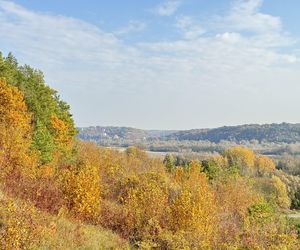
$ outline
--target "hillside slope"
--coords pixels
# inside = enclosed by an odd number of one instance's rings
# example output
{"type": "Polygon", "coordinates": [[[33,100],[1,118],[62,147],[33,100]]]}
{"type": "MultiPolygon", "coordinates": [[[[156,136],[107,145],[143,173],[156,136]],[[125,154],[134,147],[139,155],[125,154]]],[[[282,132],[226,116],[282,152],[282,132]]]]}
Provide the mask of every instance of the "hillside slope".
{"type": "Polygon", "coordinates": [[[25,249],[24,246],[26,246],[30,249],[111,249],[129,249],[129,244],[124,240],[110,230],[97,226],[81,223],[69,217],[65,212],[61,212],[59,215],[55,215],[45,212],[37,210],[33,205],[20,199],[8,197],[0,191],[0,218],[1,226],[11,233],[6,234],[1,231],[0,236],[0,249],[12,249],[11,246],[15,249],[25,249]],[[14,240],[18,237],[19,241],[14,240]]]}
{"type": "Polygon", "coordinates": [[[115,139],[136,140],[143,140],[151,138],[157,138],[161,139],[171,135],[178,131],[174,130],[145,130],[128,127],[123,127],[103,126],[93,126],[89,127],[84,127],[78,128],[79,133],[78,137],[83,140],[90,140],[95,141],[111,139],[115,139]]]}
{"type": "Polygon", "coordinates": [[[235,141],[239,142],[243,140],[248,140],[246,141],[254,140],[272,142],[280,142],[291,143],[300,141],[300,124],[280,123],[282,124],[266,124],[262,125],[254,124],[235,126],[226,126],[218,128],[212,129],[197,129],[184,131],[180,131],[169,136],[168,135],[168,139],[187,140],[207,140],[213,142],[219,142],[222,140],[235,141]]]}

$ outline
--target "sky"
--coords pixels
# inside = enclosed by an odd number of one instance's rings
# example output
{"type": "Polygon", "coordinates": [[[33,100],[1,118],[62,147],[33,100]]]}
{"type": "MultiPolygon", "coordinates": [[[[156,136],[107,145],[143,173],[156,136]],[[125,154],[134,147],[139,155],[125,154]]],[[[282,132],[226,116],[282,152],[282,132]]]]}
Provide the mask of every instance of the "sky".
{"type": "Polygon", "coordinates": [[[300,122],[300,42],[300,18],[298,14],[300,7],[300,1],[292,0],[128,0],[82,0],[26,0],[0,1],[0,49],[4,55],[11,51],[21,64],[28,64],[43,71],[47,84],[59,91],[62,98],[70,104],[76,126],[128,126],[146,129],[180,129],[203,128],[252,123],[300,122]]]}

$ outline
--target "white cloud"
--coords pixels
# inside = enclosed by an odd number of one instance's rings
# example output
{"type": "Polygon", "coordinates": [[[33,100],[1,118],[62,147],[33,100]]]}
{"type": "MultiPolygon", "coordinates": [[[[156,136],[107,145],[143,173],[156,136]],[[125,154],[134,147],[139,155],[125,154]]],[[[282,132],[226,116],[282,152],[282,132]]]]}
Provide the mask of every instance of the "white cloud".
{"type": "Polygon", "coordinates": [[[261,32],[261,33],[268,32],[280,31],[282,27],[280,18],[259,12],[259,9],[263,2],[263,0],[235,0],[233,3],[230,15],[226,19],[224,23],[226,25],[230,25],[236,29],[244,31],[261,32]]]}
{"type": "MultiPolygon", "coordinates": [[[[61,92],[73,108],[78,125],[104,124],[115,125],[126,125],[163,128],[203,127],[220,122],[242,123],[245,111],[254,115],[252,108],[256,107],[257,117],[263,118],[267,111],[279,105],[272,98],[282,93],[281,84],[284,78],[289,80],[284,87],[288,94],[299,93],[298,83],[300,75],[298,54],[288,52],[295,40],[283,30],[280,19],[260,12],[259,6],[263,2],[256,0],[250,1],[242,0],[234,2],[228,15],[202,23],[191,17],[181,16],[176,19],[175,27],[182,33],[183,39],[152,42],[145,41],[138,44],[127,45],[122,40],[122,36],[128,33],[142,30],[144,26],[130,21],[127,28],[115,33],[105,32],[98,27],[78,19],[31,11],[11,2],[0,1],[0,47],[14,52],[21,61],[42,69],[50,83],[61,92]],[[174,113],[181,113],[185,117],[174,118],[174,113]],[[276,92],[269,95],[273,85],[276,92]],[[266,100],[263,108],[259,100],[266,100]],[[229,115],[228,111],[235,113],[235,117],[229,115]],[[258,101],[255,107],[254,99],[258,101]],[[294,90],[289,92],[286,88],[294,90]],[[240,106],[235,104],[241,102],[240,106]]],[[[294,111],[295,103],[285,102],[285,108],[294,111]]]]}
{"type": "Polygon", "coordinates": [[[232,6],[232,10],[235,12],[243,13],[250,14],[248,13],[254,14],[257,12],[262,5],[263,4],[263,0],[234,0],[232,6]]]}
{"type": "Polygon", "coordinates": [[[237,43],[241,41],[241,35],[238,33],[224,32],[226,33],[218,34],[217,33],[216,38],[218,38],[225,42],[232,43],[237,43]]]}
{"type": "Polygon", "coordinates": [[[11,2],[4,1],[0,1],[0,31],[2,35],[0,39],[2,46],[6,44],[14,50],[33,58],[37,61],[49,61],[58,63],[73,62],[75,61],[87,63],[89,65],[101,65],[102,68],[112,68],[128,60],[135,53],[135,49],[124,45],[114,34],[105,32],[93,25],[74,18],[38,13],[27,10],[11,2]]]}
{"type": "Polygon", "coordinates": [[[182,16],[178,18],[177,17],[176,27],[179,28],[179,29],[183,35],[184,38],[187,39],[195,39],[204,34],[207,31],[199,24],[195,23],[195,22],[192,17],[186,16],[182,16]]]}
{"type": "Polygon", "coordinates": [[[161,16],[170,16],[174,14],[180,6],[182,4],[182,0],[164,0],[164,2],[163,2],[154,8],[153,12],[158,15],[161,16]]]}
{"type": "Polygon", "coordinates": [[[144,31],[146,27],[146,24],[144,22],[138,21],[132,21],[134,20],[130,21],[128,25],[120,29],[113,33],[120,36],[121,35],[127,35],[131,33],[144,31]]]}

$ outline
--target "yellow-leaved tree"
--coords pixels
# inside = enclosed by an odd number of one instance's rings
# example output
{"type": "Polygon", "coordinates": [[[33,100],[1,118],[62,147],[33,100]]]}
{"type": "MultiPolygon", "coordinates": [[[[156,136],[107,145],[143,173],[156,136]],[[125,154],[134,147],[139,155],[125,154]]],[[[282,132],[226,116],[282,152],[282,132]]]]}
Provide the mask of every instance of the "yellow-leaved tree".
{"type": "Polygon", "coordinates": [[[289,208],[290,202],[287,191],[286,186],[281,180],[280,178],[276,176],[272,176],[272,183],[274,187],[274,195],[275,201],[278,206],[282,208],[289,208]]]}
{"type": "Polygon", "coordinates": [[[162,176],[158,173],[152,173],[150,172],[136,176],[128,177],[128,181],[124,187],[126,190],[121,200],[124,205],[124,210],[126,213],[126,219],[125,223],[129,238],[137,242],[137,245],[141,247],[157,247],[157,244],[152,244],[157,240],[164,224],[168,198],[166,191],[163,185],[164,176],[162,176]]]}
{"type": "Polygon", "coordinates": [[[55,147],[54,156],[54,160],[51,164],[58,165],[59,165],[59,161],[61,157],[68,158],[66,159],[71,158],[73,150],[73,141],[74,137],[72,133],[70,134],[71,129],[69,128],[70,124],[68,124],[64,121],[55,115],[52,115],[50,119],[50,129],[53,136],[53,140],[55,147]]]}
{"type": "MultiPolygon", "coordinates": [[[[175,172],[175,179],[179,183],[181,187],[177,195],[170,204],[170,228],[174,235],[178,235],[185,231],[185,238],[188,242],[184,247],[191,247],[196,246],[200,249],[209,249],[213,244],[215,235],[217,234],[215,224],[215,213],[216,209],[215,204],[215,197],[213,191],[209,185],[208,180],[205,174],[200,172],[201,165],[197,161],[192,161],[186,171],[183,175],[178,172],[175,172]]],[[[183,247],[182,245],[175,245],[172,247],[183,247]]]]}
{"type": "Polygon", "coordinates": [[[224,157],[227,158],[228,162],[231,167],[235,167],[239,169],[240,174],[244,175],[247,174],[253,174],[255,171],[254,167],[255,165],[255,155],[253,151],[244,147],[238,146],[227,149],[223,153],[224,157]]]}
{"type": "Polygon", "coordinates": [[[258,171],[261,175],[265,173],[269,173],[275,170],[275,165],[273,161],[268,157],[264,156],[258,156],[257,158],[256,156],[255,164],[258,171]]]}
{"type": "Polygon", "coordinates": [[[0,80],[0,165],[2,177],[15,171],[22,171],[23,174],[32,175],[34,166],[34,158],[30,149],[31,141],[31,125],[30,127],[31,116],[28,112],[24,100],[23,94],[15,87],[8,85],[4,80],[0,80]]]}

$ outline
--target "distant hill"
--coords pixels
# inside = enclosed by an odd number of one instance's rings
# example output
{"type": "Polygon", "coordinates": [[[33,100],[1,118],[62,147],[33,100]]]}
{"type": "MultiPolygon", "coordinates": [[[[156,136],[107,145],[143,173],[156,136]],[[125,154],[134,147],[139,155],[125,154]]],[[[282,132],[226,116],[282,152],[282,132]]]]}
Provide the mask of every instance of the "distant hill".
{"type": "Polygon", "coordinates": [[[159,139],[164,138],[178,131],[173,130],[171,131],[165,130],[145,130],[127,127],[98,126],[92,127],[78,128],[79,133],[78,137],[83,140],[91,140],[96,141],[112,139],[137,140],[145,140],[151,138],[157,138],[159,139]]]}
{"type": "Polygon", "coordinates": [[[253,140],[271,142],[280,142],[289,143],[300,142],[300,124],[294,124],[283,123],[279,124],[266,124],[262,125],[254,124],[235,126],[226,126],[218,128],[212,129],[196,129],[183,131],[179,131],[172,134],[167,137],[168,139],[183,140],[206,140],[217,143],[223,140],[230,141],[234,141],[239,142],[244,140],[248,141],[253,140]]]}
{"type": "Polygon", "coordinates": [[[247,141],[256,140],[260,142],[264,141],[267,142],[276,142],[291,143],[300,142],[300,124],[280,123],[282,124],[265,124],[263,125],[253,124],[234,126],[227,126],[211,129],[196,129],[179,131],[173,130],[147,130],[125,127],[106,127],[98,126],[94,127],[78,128],[79,132],[78,137],[83,140],[91,140],[99,142],[103,140],[116,140],[120,139],[127,140],[149,140],[153,139],[166,140],[177,140],[181,141],[185,140],[202,141],[208,141],[217,143],[223,140],[239,142],[244,140],[247,141]]]}

